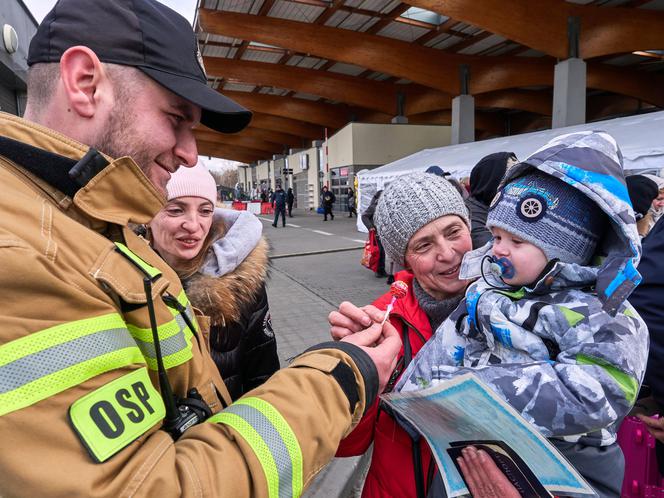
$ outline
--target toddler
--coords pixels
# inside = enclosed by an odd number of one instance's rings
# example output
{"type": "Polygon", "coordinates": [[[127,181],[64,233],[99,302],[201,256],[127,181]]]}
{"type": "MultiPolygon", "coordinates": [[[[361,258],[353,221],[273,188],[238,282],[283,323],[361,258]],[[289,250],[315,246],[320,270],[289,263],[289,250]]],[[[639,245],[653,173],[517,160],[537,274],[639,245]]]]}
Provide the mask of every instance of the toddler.
{"type": "Polygon", "coordinates": [[[582,132],[558,137],[521,163],[508,170],[488,213],[487,224],[493,235],[492,243],[465,255],[460,278],[480,277],[466,289],[465,299],[435,333],[403,375],[396,389],[404,391],[421,389],[469,371],[486,383],[551,440],[601,496],[619,496],[624,470],[623,456],[616,442],[616,428],[635,401],[644,373],[648,350],[648,328],[626,300],[641,278],[635,268],[640,257],[640,242],[622,171],[622,156],[613,138],[602,132],[582,132]]]}

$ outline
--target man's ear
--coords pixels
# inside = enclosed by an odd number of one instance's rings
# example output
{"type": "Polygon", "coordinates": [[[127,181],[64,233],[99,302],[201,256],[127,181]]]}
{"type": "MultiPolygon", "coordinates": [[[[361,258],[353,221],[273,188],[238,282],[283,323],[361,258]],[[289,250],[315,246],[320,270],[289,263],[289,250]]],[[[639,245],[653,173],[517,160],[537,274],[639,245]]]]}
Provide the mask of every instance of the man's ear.
{"type": "Polygon", "coordinates": [[[106,74],[97,56],[90,48],[83,46],[74,46],[66,50],[61,57],[60,62],[61,78],[67,100],[68,108],[84,118],[93,118],[103,96],[101,91],[108,83],[106,74]]]}

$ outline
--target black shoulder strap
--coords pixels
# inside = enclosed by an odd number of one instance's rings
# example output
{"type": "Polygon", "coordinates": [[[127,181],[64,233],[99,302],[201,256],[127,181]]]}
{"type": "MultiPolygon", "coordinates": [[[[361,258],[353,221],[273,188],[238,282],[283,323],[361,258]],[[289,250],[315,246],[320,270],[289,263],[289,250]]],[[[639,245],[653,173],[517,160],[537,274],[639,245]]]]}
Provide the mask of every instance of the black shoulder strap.
{"type": "Polygon", "coordinates": [[[58,190],[71,197],[94,176],[108,165],[108,161],[95,149],[90,148],[83,158],[79,161],[44,150],[0,135],[0,155],[16,163],[58,190]]]}

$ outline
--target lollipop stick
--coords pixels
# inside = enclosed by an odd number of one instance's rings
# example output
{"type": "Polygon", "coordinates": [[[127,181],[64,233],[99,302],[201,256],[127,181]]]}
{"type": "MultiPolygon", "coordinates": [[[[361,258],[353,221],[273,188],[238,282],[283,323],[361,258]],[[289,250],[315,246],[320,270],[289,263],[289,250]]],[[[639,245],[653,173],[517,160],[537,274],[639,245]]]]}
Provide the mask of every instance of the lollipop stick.
{"type": "Polygon", "coordinates": [[[381,326],[386,322],[389,317],[391,311],[392,311],[394,303],[395,303],[396,299],[396,297],[392,297],[392,299],[390,303],[387,307],[384,318],[383,319],[381,322],[381,326]]]}

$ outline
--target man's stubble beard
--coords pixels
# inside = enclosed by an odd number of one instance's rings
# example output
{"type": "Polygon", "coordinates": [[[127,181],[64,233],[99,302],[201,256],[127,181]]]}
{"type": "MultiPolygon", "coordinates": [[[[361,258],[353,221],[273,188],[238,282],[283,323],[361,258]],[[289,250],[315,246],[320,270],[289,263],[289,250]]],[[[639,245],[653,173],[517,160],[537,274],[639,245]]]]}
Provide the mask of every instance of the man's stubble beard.
{"type": "Polygon", "coordinates": [[[109,117],[108,122],[103,132],[97,138],[91,146],[114,159],[126,156],[132,158],[146,176],[151,162],[150,155],[145,144],[140,138],[140,131],[134,128],[137,122],[131,110],[133,103],[129,100],[123,99],[125,103],[116,105],[109,117]]]}

